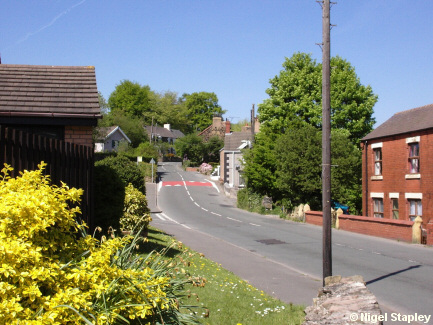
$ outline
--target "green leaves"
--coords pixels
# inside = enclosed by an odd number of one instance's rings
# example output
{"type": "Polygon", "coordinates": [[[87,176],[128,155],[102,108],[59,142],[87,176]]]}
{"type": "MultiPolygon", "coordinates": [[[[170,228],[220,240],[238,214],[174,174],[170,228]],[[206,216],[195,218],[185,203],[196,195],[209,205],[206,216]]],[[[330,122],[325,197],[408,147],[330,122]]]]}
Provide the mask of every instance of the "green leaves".
{"type": "Polygon", "coordinates": [[[204,92],[197,92],[190,94],[184,94],[182,98],[185,104],[187,112],[187,116],[191,124],[191,132],[202,131],[210,125],[212,124],[212,119],[215,114],[221,114],[225,113],[225,112],[218,103],[218,99],[216,93],[204,92]]]}
{"type": "MultiPolygon", "coordinates": [[[[267,125],[274,133],[282,133],[289,127],[298,126],[308,124],[321,129],[322,109],[321,99],[322,93],[322,66],[312,59],[310,54],[296,53],[290,58],[286,58],[279,75],[270,80],[271,87],[266,91],[270,97],[258,106],[258,110],[260,122],[267,125]]],[[[370,86],[363,86],[349,62],[337,56],[331,59],[331,128],[336,129],[347,129],[350,133],[350,138],[354,143],[358,143],[360,139],[371,131],[375,122],[373,116],[373,107],[378,97],[373,92],[370,86]]]]}
{"type": "MultiPolygon", "coordinates": [[[[256,193],[272,196],[275,201],[289,201],[293,204],[309,203],[314,208],[321,208],[321,170],[322,84],[322,65],[316,63],[309,54],[296,53],[290,58],[286,58],[280,73],[270,80],[270,87],[266,92],[270,97],[257,107],[262,130],[257,136],[253,149],[244,155],[245,165],[244,169],[248,187],[256,193]]],[[[354,211],[361,207],[361,158],[358,146],[360,139],[370,132],[374,126],[373,108],[378,98],[369,86],[362,85],[353,68],[349,62],[339,57],[333,57],[331,61],[331,91],[332,165],[332,195],[333,199],[349,205],[354,211]]]]}

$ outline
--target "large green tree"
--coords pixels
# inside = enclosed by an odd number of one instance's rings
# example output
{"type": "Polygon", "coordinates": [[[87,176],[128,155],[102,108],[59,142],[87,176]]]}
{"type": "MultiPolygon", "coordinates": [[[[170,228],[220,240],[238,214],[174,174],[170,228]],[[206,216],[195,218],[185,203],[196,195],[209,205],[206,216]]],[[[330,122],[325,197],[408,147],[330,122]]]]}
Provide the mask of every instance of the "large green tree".
{"type": "MultiPolygon", "coordinates": [[[[317,195],[320,191],[321,173],[321,146],[312,146],[321,138],[314,132],[322,128],[322,112],[321,95],[322,89],[321,64],[317,64],[309,54],[297,53],[286,59],[279,74],[270,80],[270,88],[266,91],[270,97],[258,106],[258,110],[261,127],[252,149],[244,155],[245,164],[244,169],[248,187],[255,193],[271,196],[276,200],[286,200],[299,203],[313,202],[313,206],[318,204],[317,195]],[[291,133],[299,133],[298,144],[292,143],[290,147],[285,143],[290,140],[285,136],[281,138],[289,129],[291,133]],[[315,164],[304,168],[301,157],[315,164]],[[297,155],[283,151],[286,147],[297,155]],[[290,164],[292,160],[299,164],[290,164]]],[[[350,162],[339,164],[346,166],[356,182],[346,186],[340,177],[347,181],[348,177],[332,168],[332,192],[334,198],[338,198],[345,202],[351,202],[351,206],[358,208],[361,193],[360,188],[361,159],[358,146],[360,139],[371,131],[374,123],[373,107],[377,99],[370,86],[363,86],[350,63],[339,57],[333,57],[331,61],[331,128],[334,129],[331,144],[339,149],[334,148],[333,155],[337,155],[339,150],[344,150],[344,145],[340,146],[332,143],[343,141],[347,147],[350,162]],[[341,140],[337,130],[344,135],[345,141],[341,140]]]]}
{"type": "Polygon", "coordinates": [[[190,130],[188,128],[189,122],[187,116],[187,110],[185,104],[176,92],[167,91],[157,95],[156,106],[156,111],[159,113],[154,116],[154,124],[162,125],[165,124],[170,124],[171,128],[180,130],[184,133],[186,133],[190,130]]]}
{"type": "Polygon", "coordinates": [[[190,124],[190,128],[192,132],[202,131],[210,125],[212,124],[212,119],[215,114],[224,114],[225,112],[218,103],[218,99],[216,94],[212,92],[195,92],[191,94],[183,94],[182,99],[185,105],[187,112],[187,117],[190,124]]]}
{"type": "MultiPolygon", "coordinates": [[[[270,88],[266,91],[270,98],[258,106],[259,119],[271,132],[282,133],[289,127],[309,124],[320,129],[322,118],[322,105],[321,101],[322,85],[322,65],[317,63],[309,54],[301,53],[296,53],[289,59],[287,57],[279,74],[270,80],[270,88]]],[[[331,59],[331,128],[348,130],[353,143],[358,143],[360,139],[371,131],[375,122],[373,115],[373,109],[378,97],[373,92],[371,87],[362,85],[353,68],[349,62],[337,56],[331,59]]]]}
{"type": "Polygon", "coordinates": [[[108,100],[108,104],[112,112],[115,111],[121,111],[130,116],[135,118],[144,119],[145,124],[151,122],[152,116],[158,114],[155,112],[156,100],[157,95],[151,90],[149,86],[143,86],[138,83],[127,80],[123,80],[120,84],[117,85],[115,89],[111,94],[108,100]]]}

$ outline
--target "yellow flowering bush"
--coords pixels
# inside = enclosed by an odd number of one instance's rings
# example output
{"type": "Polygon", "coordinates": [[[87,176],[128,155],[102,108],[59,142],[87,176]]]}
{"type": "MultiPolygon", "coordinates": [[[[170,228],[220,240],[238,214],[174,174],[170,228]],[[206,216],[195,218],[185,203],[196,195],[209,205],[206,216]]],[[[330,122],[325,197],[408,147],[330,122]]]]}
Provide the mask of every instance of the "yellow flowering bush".
{"type": "Polygon", "coordinates": [[[149,224],[152,220],[149,209],[147,206],[147,201],[146,197],[142,192],[137,189],[130,183],[125,189],[125,197],[124,204],[123,215],[120,220],[120,225],[123,230],[136,232],[141,229],[147,229],[149,224]]]}
{"type": "Polygon", "coordinates": [[[45,165],[42,161],[37,171],[24,171],[19,177],[11,178],[7,175],[11,168],[5,164],[0,177],[0,324],[151,324],[164,323],[168,324],[195,323],[195,319],[189,315],[183,318],[179,313],[177,295],[188,280],[180,280],[159,260],[149,256],[143,257],[135,253],[138,237],[115,237],[100,242],[85,233],[86,225],[76,222],[80,210],[78,204],[83,190],[68,187],[65,183],[59,187],[50,185],[50,178],[42,173],[45,165]]]}

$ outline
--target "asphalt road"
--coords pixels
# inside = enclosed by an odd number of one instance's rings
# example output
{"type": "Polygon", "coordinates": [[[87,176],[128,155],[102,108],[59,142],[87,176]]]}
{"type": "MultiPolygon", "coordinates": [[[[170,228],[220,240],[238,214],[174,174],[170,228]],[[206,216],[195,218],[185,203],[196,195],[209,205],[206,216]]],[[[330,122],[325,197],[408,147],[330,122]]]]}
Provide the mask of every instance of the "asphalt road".
{"type": "MultiPolygon", "coordinates": [[[[177,164],[164,163],[157,166],[161,176],[158,186],[158,205],[162,212],[153,215],[152,225],[173,235],[182,242],[240,276],[258,288],[284,301],[299,304],[310,305],[322,284],[322,234],[321,227],[282,220],[278,218],[251,213],[235,208],[233,200],[221,193],[218,187],[201,174],[183,171],[177,164]]],[[[399,242],[337,230],[333,230],[332,237],[333,274],[343,276],[362,275],[369,289],[376,295],[383,312],[407,315],[421,314],[433,315],[433,248],[399,242]]],[[[397,324],[400,322],[387,322],[387,324],[397,324]]]]}

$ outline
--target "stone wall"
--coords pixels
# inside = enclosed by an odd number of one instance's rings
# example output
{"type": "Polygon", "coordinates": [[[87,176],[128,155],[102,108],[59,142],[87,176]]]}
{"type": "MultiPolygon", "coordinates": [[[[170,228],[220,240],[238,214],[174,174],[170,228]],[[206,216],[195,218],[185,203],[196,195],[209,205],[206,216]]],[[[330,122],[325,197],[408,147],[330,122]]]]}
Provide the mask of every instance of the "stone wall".
{"type": "Polygon", "coordinates": [[[313,305],[305,309],[306,316],[303,325],[342,324],[382,324],[381,318],[383,318],[376,298],[367,288],[361,276],[355,276],[343,278],[340,276],[332,276],[325,279],[325,287],[319,291],[318,298],[313,298],[313,305]]]}

